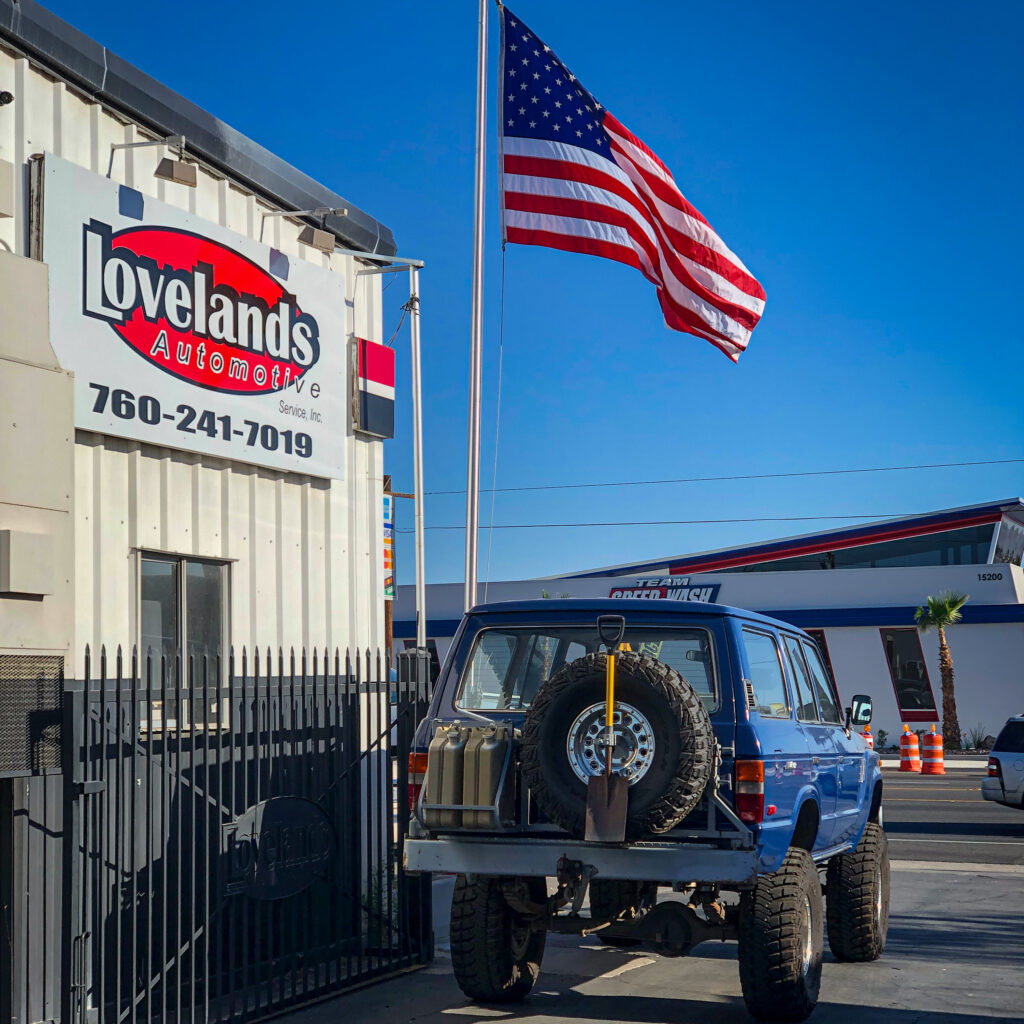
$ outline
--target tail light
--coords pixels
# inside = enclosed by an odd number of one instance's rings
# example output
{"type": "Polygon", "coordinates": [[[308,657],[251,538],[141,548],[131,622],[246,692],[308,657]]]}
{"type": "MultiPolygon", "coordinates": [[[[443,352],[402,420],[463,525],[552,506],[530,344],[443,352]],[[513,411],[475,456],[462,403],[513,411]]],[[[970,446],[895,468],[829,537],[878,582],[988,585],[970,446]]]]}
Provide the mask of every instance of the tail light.
{"type": "Polygon", "coordinates": [[[999,761],[996,757],[990,756],[988,760],[987,773],[989,777],[1001,778],[1001,766],[999,761]]]}
{"type": "Polygon", "coordinates": [[[410,752],[408,759],[408,799],[410,812],[414,811],[420,795],[427,767],[428,753],[410,752]]]}
{"type": "Polygon", "coordinates": [[[740,819],[747,824],[759,824],[764,818],[764,762],[757,760],[737,760],[734,765],[735,793],[734,798],[735,808],[740,819]]]}

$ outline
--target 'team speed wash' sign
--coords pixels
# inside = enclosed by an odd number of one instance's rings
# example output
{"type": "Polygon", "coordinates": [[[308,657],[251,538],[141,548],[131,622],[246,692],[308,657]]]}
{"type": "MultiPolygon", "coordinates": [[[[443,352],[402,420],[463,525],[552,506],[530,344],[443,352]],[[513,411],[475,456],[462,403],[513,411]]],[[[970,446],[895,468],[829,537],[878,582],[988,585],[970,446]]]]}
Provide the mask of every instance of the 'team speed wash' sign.
{"type": "Polygon", "coordinates": [[[347,342],[344,276],[292,257],[50,155],[45,156],[43,257],[50,267],[51,342],[61,365],[75,373],[75,427],[295,472],[340,479],[344,474],[344,440],[347,430],[347,342]]]}

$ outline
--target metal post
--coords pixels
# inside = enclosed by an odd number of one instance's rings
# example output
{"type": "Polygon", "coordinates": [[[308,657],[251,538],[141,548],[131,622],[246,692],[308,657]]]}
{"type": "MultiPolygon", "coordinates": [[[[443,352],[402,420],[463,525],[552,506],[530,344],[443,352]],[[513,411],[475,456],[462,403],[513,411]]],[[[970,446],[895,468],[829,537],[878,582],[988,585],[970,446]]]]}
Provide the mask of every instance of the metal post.
{"type": "Polygon", "coordinates": [[[410,298],[410,328],[411,342],[414,467],[414,527],[415,549],[416,647],[425,648],[426,642],[424,509],[424,490],[422,468],[422,427],[419,276],[419,267],[412,264],[409,268],[410,298]]]}
{"type": "Polygon", "coordinates": [[[476,603],[479,502],[480,425],[481,413],[483,252],[484,230],[486,132],[486,63],[488,0],[479,0],[476,120],[474,218],[469,399],[469,416],[467,454],[466,533],[464,608],[468,610],[476,603]]]}

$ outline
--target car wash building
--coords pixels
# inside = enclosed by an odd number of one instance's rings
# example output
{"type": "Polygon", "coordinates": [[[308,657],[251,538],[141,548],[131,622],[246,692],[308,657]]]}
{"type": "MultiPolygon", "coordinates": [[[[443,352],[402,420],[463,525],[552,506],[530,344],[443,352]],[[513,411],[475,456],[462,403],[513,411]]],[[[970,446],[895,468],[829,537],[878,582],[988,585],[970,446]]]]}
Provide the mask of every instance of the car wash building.
{"type": "MultiPolygon", "coordinates": [[[[378,668],[344,653],[383,649],[385,639],[384,437],[393,433],[394,350],[382,346],[381,269],[396,260],[396,241],[386,225],[30,1],[0,0],[0,1002],[0,1020],[124,1021],[200,1012],[205,1018],[258,1017],[356,980],[352,951],[381,947],[375,969],[390,969],[397,918],[373,919],[362,893],[396,901],[393,873],[373,874],[392,859],[390,814],[359,760],[372,742],[382,772],[394,734],[366,740],[378,668]],[[387,831],[365,823],[386,813],[387,831]]],[[[405,935],[403,956],[423,948],[405,935]]]]}
{"type": "MultiPolygon", "coordinates": [[[[976,726],[996,735],[1007,717],[1024,708],[1024,571],[1024,504],[1019,498],[759,543],[529,580],[489,583],[487,601],[569,597],[586,597],[721,603],[763,612],[808,630],[821,646],[844,702],[857,692],[871,695],[875,708],[873,731],[885,730],[893,742],[903,722],[916,730],[941,721],[941,686],[936,633],[917,630],[913,613],[929,596],[950,590],[969,594],[961,623],[947,631],[954,662],[960,724],[964,732],[976,726]]],[[[461,615],[463,589],[461,583],[428,586],[428,629],[435,671],[446,654],[461,615]]],[[[395,637],[411,637],[410,588],[400,586],[395,614],[395,637]]]]}

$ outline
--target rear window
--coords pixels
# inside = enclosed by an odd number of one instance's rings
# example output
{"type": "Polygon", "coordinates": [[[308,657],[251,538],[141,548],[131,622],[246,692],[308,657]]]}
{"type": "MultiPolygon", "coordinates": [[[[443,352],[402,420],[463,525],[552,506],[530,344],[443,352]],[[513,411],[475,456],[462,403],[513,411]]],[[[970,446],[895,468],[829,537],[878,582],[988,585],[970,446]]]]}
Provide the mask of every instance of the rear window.
{"type": "MultiPolygon", "coordinates": [[[[486,711],[522,710],[527,708],[543,683],[568,663],[589,653],[602,650],[595,625],[553,628],[487,629],[478,634],[470,657],[462,673],[455,705],[471,710],[486,711]]],[[[623,640],[626,649],[655,658],[671,666],[690,683],[709,711],[718,709],[718,696],[714,664],[713,640],[708,630],[696,627],[678,628],[627,627],[623,640]]]]}
{"type": "Polygon", "coordinates": [[[1024,753],[1024,721],[1008,721],[1000,733],[993,748],[995,752],[1018,753],[1024,753]]]}

